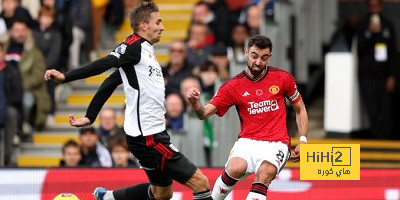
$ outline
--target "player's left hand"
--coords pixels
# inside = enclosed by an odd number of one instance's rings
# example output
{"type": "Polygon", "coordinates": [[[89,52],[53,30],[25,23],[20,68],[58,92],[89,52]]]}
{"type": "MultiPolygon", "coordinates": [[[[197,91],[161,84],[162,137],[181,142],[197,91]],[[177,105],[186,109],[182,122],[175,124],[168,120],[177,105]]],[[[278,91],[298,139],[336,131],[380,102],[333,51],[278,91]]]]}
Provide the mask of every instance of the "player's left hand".
{"type": "Polygon", "coordinates": [[[69,121],[71,126],[80,127],[87,126],[91,124],[90,120],[86,117],[81,118],[79,119],[75,119],[75,118],[71,113],[69,116],[69,121]]]}
{"type": "Polygon", "coordinates": [[[294,161],[292,162],[296,162],[300,161],[300,144],[306,144],[306,142],[300,141],[298,145],[296,147],[290,158],[292,160],[294,161]]]}

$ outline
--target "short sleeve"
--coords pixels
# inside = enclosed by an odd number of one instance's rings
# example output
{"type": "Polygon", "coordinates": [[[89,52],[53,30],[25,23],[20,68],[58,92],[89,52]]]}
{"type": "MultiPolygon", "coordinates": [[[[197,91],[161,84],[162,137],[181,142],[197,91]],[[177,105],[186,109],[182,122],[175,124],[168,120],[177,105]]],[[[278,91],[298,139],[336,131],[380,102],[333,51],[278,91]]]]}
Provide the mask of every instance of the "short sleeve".
{"type": "Polygon", "coordinates": [[[222,116],[226,113],[231,106],[234,105],[234,100],[236,99],[232,93],[233,92],[229,92],[232,86],[228,84],[223,84],[218,90],[210,102],[210,104],[213,104],[218,110],[218,112],[216,114],[221,117],[222,116]]]}
{"type": "Polygon", "coordinates": [[[302,99],[301,94],[298,92],[296,83],[295,79],[292,75],[288,74],[286,77],[284,85],[285,85],[285,97],[289,100],[291,104],[294,104],[298,102],[302,99]]]}

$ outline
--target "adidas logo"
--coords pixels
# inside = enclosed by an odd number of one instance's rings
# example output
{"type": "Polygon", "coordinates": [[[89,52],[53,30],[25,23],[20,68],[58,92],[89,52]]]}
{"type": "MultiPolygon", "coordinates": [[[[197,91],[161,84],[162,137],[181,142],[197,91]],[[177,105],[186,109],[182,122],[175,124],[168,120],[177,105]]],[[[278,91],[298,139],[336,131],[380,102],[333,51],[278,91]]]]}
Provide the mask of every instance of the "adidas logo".
{"type": "Polygon", "coordinates": [[[244,96],[249,96],[250,95],[247,91],[241,96],[246,97],[244,96]]]}

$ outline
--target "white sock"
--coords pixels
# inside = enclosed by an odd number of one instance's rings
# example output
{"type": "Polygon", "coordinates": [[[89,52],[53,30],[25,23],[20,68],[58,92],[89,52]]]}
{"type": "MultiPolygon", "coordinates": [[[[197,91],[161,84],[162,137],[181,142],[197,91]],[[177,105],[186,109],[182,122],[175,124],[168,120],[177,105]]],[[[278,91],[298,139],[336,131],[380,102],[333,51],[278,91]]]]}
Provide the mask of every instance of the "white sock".
{"type": "Polygon", "coordinates": [[[212,192],[212,196],[213,200],[224,200],[227,195],[232,191],[233,187],[234,186],[229,186],[227,185],[223,182],[221,176],[223,175],[220,175],[216,181],[212,192]]]}
{"type": "Polygon", "coordinates": [[[113,191],[107,190],[107,191],[104,196],[103,199],[106,200],[115,200],[114,196],[113,195],[113,191]]]}
{"type": "Polygon", "coordinates": [[[248,197],[247,195],[246,200],[255,200],[253,199],[262,200],[266,200],[266,196],[265,195],[253,192],[249,192],[248,197]]]}

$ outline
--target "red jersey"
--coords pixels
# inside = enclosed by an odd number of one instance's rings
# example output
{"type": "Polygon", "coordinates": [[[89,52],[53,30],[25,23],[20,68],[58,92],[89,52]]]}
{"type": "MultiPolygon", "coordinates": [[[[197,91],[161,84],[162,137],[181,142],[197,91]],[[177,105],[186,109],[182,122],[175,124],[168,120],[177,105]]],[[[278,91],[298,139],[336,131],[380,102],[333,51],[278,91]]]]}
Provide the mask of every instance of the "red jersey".
{"type": "Polygon", "coordinates": [[[241,131],[238,138],[246,138],[265,141],[280,141],[285,144],[290,145],[290,138],[288,134],[286,123],[286,117],[285,96],[293,105],[301,100],[301,96],[298,92],[294,77],[285,71],[274,67],[268,66],[266,75],[256,82],[243,71],[223,84],[218,90],[216,94],[210,102],[218,109],[217,116],[223,116],[231,106],[235,105],[239,115],[241,126],[241,131]]]}

